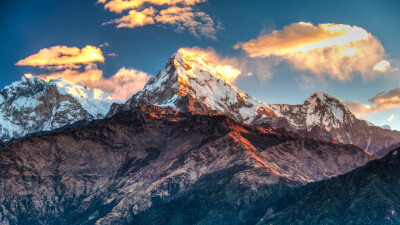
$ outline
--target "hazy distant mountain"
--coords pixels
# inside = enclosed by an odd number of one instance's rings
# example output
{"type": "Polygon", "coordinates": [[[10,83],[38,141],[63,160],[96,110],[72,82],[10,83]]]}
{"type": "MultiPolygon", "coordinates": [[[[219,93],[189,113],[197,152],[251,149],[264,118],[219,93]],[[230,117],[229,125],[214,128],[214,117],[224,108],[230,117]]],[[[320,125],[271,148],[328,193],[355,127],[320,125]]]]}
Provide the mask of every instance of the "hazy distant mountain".
{"type": "MultiPolygon", "coordinates": [[[[144,217],[137,215],[147,209],[151,212],[157,207],[174,199],[200,192],[202,197],[192,204],[179,205],[185,209],[170,208],[166,211],[173,214],[157,214],[157,218],[182,213],[176,219],[184,218],[201,223],[231,221],[236,224],[259,218],[263,215],[264,206],[271,204],[290,189],[303,184],[324,179],[348,172],[376,158],[356,146],[332,143],[319,140],[302,138],[298,136],[279,134],[272,129],[268,130],[239,123],[223,115],[194,115],[154,106],[144,106],[120,112],[107,119],[75,124],[67,128],[40,135],[29,136],[7,144],[0,150],[0,221],[5,224],[129,224],[140,219],[145,224],[166,224],[166,221],[153,218],[152,223],[144,217]],[[214,188],[220,188],[228,192],[213,192],[214,188]],[[222,193],[217,195],[211,193],[222,193]]],[[[168,224],[194,224],[189,222],[174,220],[168,224]]]]}
{"type": "Polygon", "coordinates": [[[15,82],[1,90],[0,91],[0,139],[6,141],[15,138],[21,137],[27,134],[42,131],[49,131],[80,120],[89,120],[103,118],[107,113],[112,103],[116,103],[121,101],[112,98],[109,94],[104,93],[98,89],[91,90],[80,84],[75,85],[67,81],[61,79],[55,79],[48,81],[36,77],[28,76],[23,76],[20,81],[15,82]]]}
{"type": "Polygon", "coordinates": [[[400,183],[400,147],[383,158],[372,162],[347,174],[324,181],[308,185],[297,190],[290,195],[277,201],[280,203],[266,210],[268,212],[259,224],[349,224],[400,224],[400,191],[399,187],[400,183]]]}

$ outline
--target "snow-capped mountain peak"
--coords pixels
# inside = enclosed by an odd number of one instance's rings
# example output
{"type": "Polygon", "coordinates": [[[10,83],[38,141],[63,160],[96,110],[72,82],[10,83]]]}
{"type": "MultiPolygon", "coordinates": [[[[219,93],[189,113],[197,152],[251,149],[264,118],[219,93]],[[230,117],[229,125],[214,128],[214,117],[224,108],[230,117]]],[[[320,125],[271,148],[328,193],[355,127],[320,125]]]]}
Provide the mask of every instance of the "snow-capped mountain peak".
{"type": "Polygon", "coordinates": [[[332,96],[325,92],[319,91],[310,96],[304,103],[307,108],[307,119],[308,129],[316,125],[323,125],[328,131],[332,128],[340,128],[344,123],[351,122],[355,121],[355,116],[351,113],[347,106],[338,98],[332,96]]]}
{"type": "Polygon", "coordinates": [[[225,80],[223,74],[220,74],[215,67],[211,66],[204,58],[195,52],[180,49],[170,58],[165,68],[149,81],[143,90],[134,95],[124,106],[112,109],[109,113],[113,114],[117,111],[140,105],[147,105],[170,106],[181,111],[190,111],[196,113],[218,113],[227,115],[238,121],[248,123],[252,123],[263,118],[276,117],[276,115],[262,102],[250,96],[225,80]]]}
{"type": "Polygon", "coordinates": [[[318,91],[308,97],[303,104],[296,105],[280,104],[272,104],[268,106],[280,117],[284,117],[296,129],[306,130],[310,131],[314,126],[318,126],[328,131],[342,127],[346,123],[351,123],[356,119],[345,104],[339,99],[328,94],[328,93],[322,91],[318,91]]]}
{"type": "Polygon", "coordinates": [[[0,91],[0,139],[8,141],[12,138],[18,138],[30,133],[52,130],[83,119],[87,120],[103,118],[109,110],[110,106],[114,103],[120,103],[120,101],[112,98],[109,94],[105,93],[98,89],[89,89],[81,84],[74,84],[60,78],[47,81],[38,77],[27,75],[22,76],[21,80],[14,82],[0,91]]]}

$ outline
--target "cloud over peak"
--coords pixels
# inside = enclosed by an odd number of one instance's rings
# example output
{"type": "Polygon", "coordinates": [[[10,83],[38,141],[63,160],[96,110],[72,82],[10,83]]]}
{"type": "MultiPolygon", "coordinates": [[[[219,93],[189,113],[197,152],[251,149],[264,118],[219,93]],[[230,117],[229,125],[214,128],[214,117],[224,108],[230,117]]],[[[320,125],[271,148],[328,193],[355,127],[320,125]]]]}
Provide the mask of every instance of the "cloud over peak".
{"type": "Polygon", "coordinates": [[[110,24],[116,24],[116,27],[121,28],[132,28],[155,24],[168,24],[174,26],[177,32],[181,32],[187,30],[192,34],[197,37],[203,36],[212,39],[216,39],[215,34],[216,36],[217,29],[214,22],[208,14],[204,12],[195,10],[193,6],[207,0],[98,0],[98,3],[104,4],[104,8],[110,11],[119,14],[123,13],[124,11],[128,11],[127,14],[119,18],[103,23],[103,25],[110,24]]]}
{"type": "Polygon", "coordinates": [[[38,66],[47,70],[46,73],[37,76],[46,79],[52,79],[61,77],[73,83],[77,83],[80,82],[92,89],[94,88],[98,88],[105,92],[112,94],[113,98],[125,100],[143,88],[151,76],[146,73],[133,69],[121,68],[117,73],[110,77],[103,77],[103,71],[99,69],[96,63],[105,61],[102,51],[96,47],[89,45],[81,49],[77,47],[58,46],[42,49],[37,53],[17,62],[16,65],[21,66],[38,66]]]}
{"type": "Polygon", "coordinates": [[[237,49],[242,49],[251,57],[265,58],[274,57],[280,59],[287,60],[295,69],[303,71],[309,71],[321,78],[326,75],[338,80],[343,81],[351,79],[354,72],[359,72],[366,79],[373,77],[381,66],[375,67],[384,60],[385,51],[382,45],[378,39],[364,29],[360,27],[342,24],[337,24],[331,23],[314,25],[310,23],[299,22],[288,25],[281,30],[274,30],[272,33],[260,36],[256,39],[241,43],[240,42],[234,46],[237,49]]]}

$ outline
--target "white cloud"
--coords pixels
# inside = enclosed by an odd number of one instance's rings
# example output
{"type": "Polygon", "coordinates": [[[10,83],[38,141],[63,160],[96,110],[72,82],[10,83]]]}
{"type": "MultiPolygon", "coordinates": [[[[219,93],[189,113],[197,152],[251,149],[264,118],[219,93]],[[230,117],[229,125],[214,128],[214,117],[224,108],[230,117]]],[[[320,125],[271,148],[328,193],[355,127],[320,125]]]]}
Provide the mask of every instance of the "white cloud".
{"type": "Polygon", "coordinates": [[[355,72],[360,72],[364,79],[368,79],[377,75],[376,71],[381,68],[380,72],[384,72],[382,68],[387,68],[387,65],[375,66],[378,64],[384,62],[385,51],[382,45],[378,39],[361,27],[341,24],[322,24],[314,25],[310,23],[299,22],[286,26],[281,30],[275,30],[269,34],[262,35],[256,39],[243,43],[239,43],[233,47],[243,49],[250,57],[257,58],[269,58],[274,57],[280,59],[287,60],[295,69],[303,71],[309,71],[321,78],[327,75],[335,79],[342,81],[350,80],[355,72]]]}
{"type": "Polygon", "coordinates": [[[389,122],[393,122],[393,121],[397,120],[398,116],[397,114],[392,114],[388,119],[387,121],[389,122]]]}

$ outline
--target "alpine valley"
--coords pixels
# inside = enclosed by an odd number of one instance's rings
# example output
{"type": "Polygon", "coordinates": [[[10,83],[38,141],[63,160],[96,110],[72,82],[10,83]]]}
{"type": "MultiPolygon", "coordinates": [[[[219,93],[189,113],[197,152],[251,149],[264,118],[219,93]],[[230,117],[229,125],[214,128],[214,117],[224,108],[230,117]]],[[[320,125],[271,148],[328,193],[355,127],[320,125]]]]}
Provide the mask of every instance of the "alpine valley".
{"type": "Polygon", "coordinates": [[[400,149],[395,149],[400,141],[400,132],[376,126],[367,121],[358,119],[341,100],[321,91],[314,93],[300,105],[275,104],[265,103],[238,89],[196,52],[180,49],[168,61],[164,69],[148,81],[146,86],[124,103],[97,89],[92,90],[79,83],[74,84],[62,79],[44,80],[38,77],[25,76],[0,91],[0,220],[2,224],[217,224],[400,224],[399,185],[400,149]]]}

